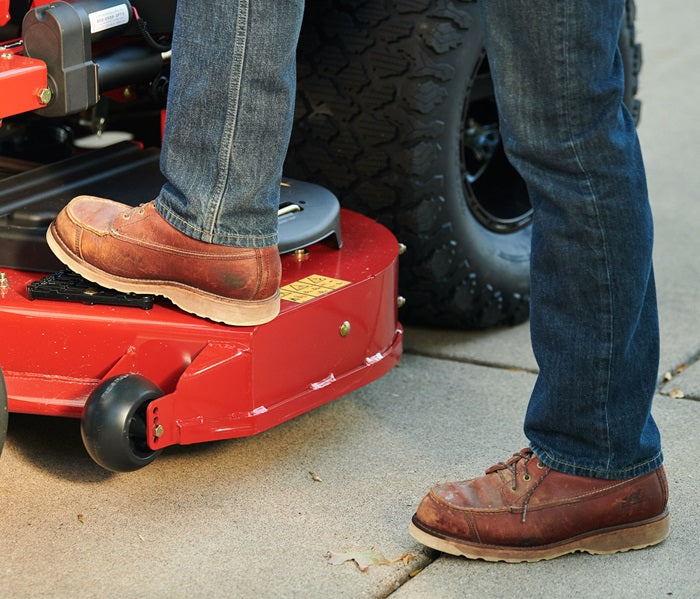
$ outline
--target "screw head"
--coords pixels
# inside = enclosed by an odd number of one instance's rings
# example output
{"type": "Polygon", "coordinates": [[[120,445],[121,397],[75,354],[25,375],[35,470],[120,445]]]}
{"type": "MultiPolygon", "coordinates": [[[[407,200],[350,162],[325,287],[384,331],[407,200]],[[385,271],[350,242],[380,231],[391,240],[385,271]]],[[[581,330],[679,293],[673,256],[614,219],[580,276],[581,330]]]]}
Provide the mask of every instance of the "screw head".
{"type": "Polygon", "coordinates": [[[157,424],[154,428],[154,434],[155,438],[160,438],[164,433],[164,428],[161,424],[157,424]]]}
{"type": "Polygon", "coordinates": [[[397,299],[397,306],[398,308],[402,308],[406,303],[406,299],[402,296],[398,296],[397,299]]]}
{"type": "Polygon", "coordinates": [[[341,324],[340,329],[340,334],[342,338],[347,337],[350,333],[351,329],[351,325],[349,321],[345,321],[341,324]]]}

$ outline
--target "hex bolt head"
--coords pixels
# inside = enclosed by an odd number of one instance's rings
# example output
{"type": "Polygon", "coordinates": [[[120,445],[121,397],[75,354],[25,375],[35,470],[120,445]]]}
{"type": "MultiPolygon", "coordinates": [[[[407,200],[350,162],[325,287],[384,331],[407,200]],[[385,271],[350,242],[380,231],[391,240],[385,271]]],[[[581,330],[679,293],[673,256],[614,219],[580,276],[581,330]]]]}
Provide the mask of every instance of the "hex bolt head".
{"type": "Polygon", "coordinates": [[[52,98],[52,91],[48,88],[44,88],[40,90],[37,95],[39,102],[43,105],[48,105],[52,98]]]}

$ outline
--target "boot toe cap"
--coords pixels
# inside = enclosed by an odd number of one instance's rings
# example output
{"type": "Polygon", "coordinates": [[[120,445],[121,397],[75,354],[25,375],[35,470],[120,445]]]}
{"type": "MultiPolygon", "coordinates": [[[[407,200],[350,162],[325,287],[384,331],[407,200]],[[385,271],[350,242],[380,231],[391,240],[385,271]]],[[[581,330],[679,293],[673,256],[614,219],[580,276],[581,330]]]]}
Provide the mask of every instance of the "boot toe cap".
{"type": "Polygon", "coordinates": [[[110,230],[114,219],[127,208],[125,205],[106,199],[89,196],[80,196],[73,198],[56,219],[57,227],[60,234],[64,230],[84,229],[100,235],[106,235],[110,230]]]}

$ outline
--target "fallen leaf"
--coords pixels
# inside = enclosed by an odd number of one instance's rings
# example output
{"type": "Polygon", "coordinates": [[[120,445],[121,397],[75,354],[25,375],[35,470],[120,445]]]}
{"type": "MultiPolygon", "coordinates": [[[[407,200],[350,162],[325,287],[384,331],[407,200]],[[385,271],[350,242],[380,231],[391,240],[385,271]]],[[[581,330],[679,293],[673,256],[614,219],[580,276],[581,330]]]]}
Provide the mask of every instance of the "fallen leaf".
{"type": "Polygon", "coordinates": [[[393,563],[379,553],[373,548],[369,549],[353,551],[353,550],[342,553],[329,552],[326,557],[331,565],[339,565],[348,561],[354,561],[362,572],[366,572],[369,566],[376,565],[387,565],[393,563]]]}
{"type": "Polygon", "coordinates": [[[83,514],[78,514],[77,517],[78,521],[82,524],[84,524],[84,518],[83,514]]]}
{"type": "Polygon", "coordinates": [[[664,381],[669,382],[673,377],[672,373],[669,371],[667,371],[664,375],[663,377],[664,381]]]}
{"type": "Polygon", "coordinates": [[[685,397],[685,396],[683,392],[680,388],[675,388],[670,391],[669,396],[672,398],[677,399],[681,399],[685,397]]]}
{"type": "Polygon", "coordinates": [[[686,364],[684,363],[677,367],[676,372],[677,374],[681,374],[685,369],[686,368],[686,364]]]}
{"type": "Polygon", "coordinates": [[[416,558],[417,556],[410,554],[406,553],[390,562],[395,563],[401,560],[406,567],[409,563],[409,562],[416,558]]]}
{"type": "Polygon", "coordinates": [[[323,482],[321,478],[314,472],[313,471],[309,471],[309,475],[310,475],[313,481],[318,482],[323,482]]]}

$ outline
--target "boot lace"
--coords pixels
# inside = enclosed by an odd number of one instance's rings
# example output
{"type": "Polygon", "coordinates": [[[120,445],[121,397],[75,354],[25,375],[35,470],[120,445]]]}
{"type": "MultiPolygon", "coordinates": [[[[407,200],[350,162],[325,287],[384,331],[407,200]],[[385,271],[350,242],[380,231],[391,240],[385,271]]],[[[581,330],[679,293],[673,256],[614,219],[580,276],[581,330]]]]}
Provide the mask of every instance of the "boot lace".
{"type": "MultiPolygon", "coordinates": [[[[529,482],[532,477],[527,469],[527,465],[535,456],[531,449],[525,448],[514,454],[505,462],[500,462],[486,470],[486,474],[492,473],[501,470],[508,470],[511,474],[511,489],[515,492],[518,488],[518,468],[522,463],[522,469],[525,473],[523,477],[524,482],[529,482]]],[[[527,510],[529,502],[534,492],[546,477],[551,469],[543,464],[538,460],[537,467],[543,471],[539,478],[524,496],[522,522],[526,521],[527,510]]]]}

